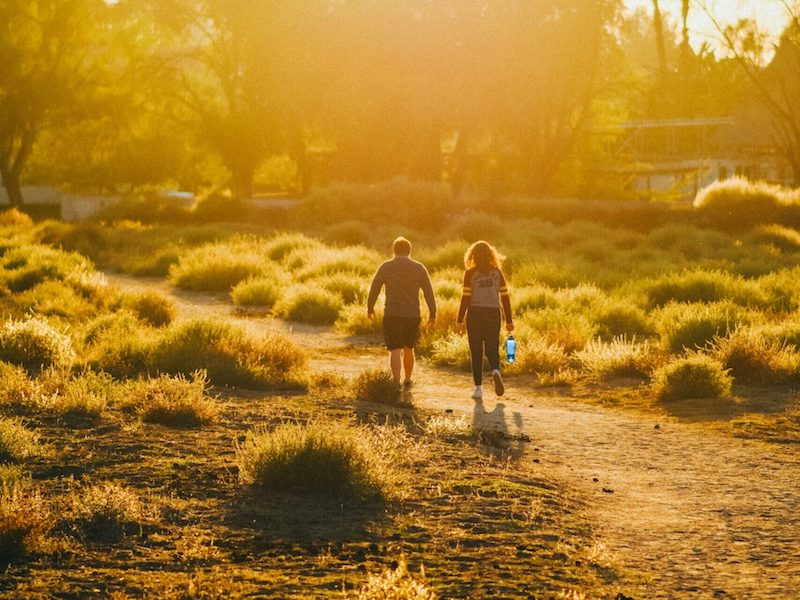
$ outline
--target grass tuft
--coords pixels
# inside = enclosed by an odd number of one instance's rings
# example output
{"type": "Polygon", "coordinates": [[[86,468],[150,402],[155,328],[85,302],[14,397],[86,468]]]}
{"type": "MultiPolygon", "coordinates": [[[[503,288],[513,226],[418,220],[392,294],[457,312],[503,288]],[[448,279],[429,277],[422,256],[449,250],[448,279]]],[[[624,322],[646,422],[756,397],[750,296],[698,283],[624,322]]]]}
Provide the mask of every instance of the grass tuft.
{"type": "Polygon", "coordinates": [[[377,403],[391,405],[407,405],[407,401],[405,401],[399,384],[394,379],[391,373],[382,369],[371,369],[363,372],[356,377],[352,384],[352,391],[356,401],[377,403]]]}
{"type": "Polygon", "coordinates": [[[355,595],[351,596],[354,600],[435,600],[438,596],[425,584],[425,577],[424,568],[421,568],[419,580],[415,579],[409,571],[405,559],[401,557],[396,568],[388,568],[382,574],[369,576],[368,581],[355,595]]]}
{"type": "Polygon", "coordinates": [[[7,321],[0,328],[0,360],[20,365],[31,371],[37,371],[50,366],[60,367],[69,365],[76,357],[70,339],[43,320],[34,317],[20,321],[7,321]]]}
{"type": "Polygon", "coordinates": [[[37,433],[26,428],[19,419],[0,417],[0,463],[11,462],[18,462],[40,454],[39,437],[37,433]]]}
{"type": "Polygon", "coordinates": [[[156,423],[175,428],[196,428],[213,422],[218,418],[219,410],[216,401],[205,394],[208,384],[205,371],[195,371],[189,380],[181,374],[174,377],[164,375],[137,382],[133,387],[131,402],[140,410],[143,422],[156,423]]]}
{"type": "Polygon", "coordinates": [[[305,425],[283,423],[273,430],[259,429],[250,432],[245,440],[237,449],[237,459],[241,481],[275,492],[286,492],[308,495],[354,499],[363,501],[388,499],[394,495],[393,482],[387,456],[383,455],[378,444],[366,428],[325,422],[312,422],[305,425]]]}
{"type": "Polygon", "coordinates": [[[653,389],[658,400],[669,401],[688,399],[725,398],[731,396],[732,382],[732,377],[719,361],[709,356],[701,354],[695,354],[685,357],[677,358],[656,371],[653,378],[653,389]]]}

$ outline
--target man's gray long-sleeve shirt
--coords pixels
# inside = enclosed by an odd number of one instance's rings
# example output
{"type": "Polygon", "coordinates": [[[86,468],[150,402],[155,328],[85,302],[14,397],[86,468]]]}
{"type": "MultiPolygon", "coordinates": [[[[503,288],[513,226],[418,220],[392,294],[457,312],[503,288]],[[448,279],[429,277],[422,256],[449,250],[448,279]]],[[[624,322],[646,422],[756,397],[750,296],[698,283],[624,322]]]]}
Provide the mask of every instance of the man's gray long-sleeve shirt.
{"type": "Polygon", "coordinates": [[[431,281],[427,270],[422,263],[411,259],[407,256],[400,255],[381,264],[375,274],[371,283],[367,301],[368,312],[372,312],[381,289],[385,284],[386,290],[386,298],[384,315],[417,318],[421,316],[420,310],[419,291],[422,290],[429,312],[429,319],[435,319],[436,313],[436,305],[431,281]]]}

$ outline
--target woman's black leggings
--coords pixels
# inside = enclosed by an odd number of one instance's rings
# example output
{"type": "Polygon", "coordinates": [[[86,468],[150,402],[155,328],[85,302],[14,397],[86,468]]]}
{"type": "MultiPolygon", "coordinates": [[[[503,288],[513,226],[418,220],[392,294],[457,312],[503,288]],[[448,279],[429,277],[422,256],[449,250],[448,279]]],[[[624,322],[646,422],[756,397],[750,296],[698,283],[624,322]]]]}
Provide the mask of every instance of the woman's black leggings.
{"type": "Polygon", "coordinates": [[[482,384],[483,361],[484,351],[491,370],[498,369],[500,365],[499,352],[499,337],[501,321],[500,308],[482,307],[469,307],[466,316],[466,324],[471,357],[471,363],[474,383],[477,387],[482,384]]]}

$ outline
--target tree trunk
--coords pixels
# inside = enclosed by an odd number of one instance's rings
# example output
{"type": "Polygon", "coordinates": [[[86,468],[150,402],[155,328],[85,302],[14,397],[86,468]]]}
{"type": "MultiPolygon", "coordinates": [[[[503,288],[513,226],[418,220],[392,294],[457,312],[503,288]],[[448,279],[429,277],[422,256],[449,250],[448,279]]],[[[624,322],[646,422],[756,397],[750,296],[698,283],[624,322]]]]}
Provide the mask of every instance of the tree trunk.
{"type": "Polygon", "coordinates": [[[662,84],[666,80],[667,72],[666,50],[665,43],[663,25],[663,18],[660,9],[658,0],[652,0],[654,10],[653,23],[657,48],[659,67],[659,73],[662,84]]]}
{"type": "Polygon", "coordinates": [[[24,199],[21,192],[20,183],[20,178],[18,174],[8,172],[4,172],[2,175],[3,186],[6,191],[9,200],[9,204],[13,207],[20,208],[24,207],[24,199]]]}

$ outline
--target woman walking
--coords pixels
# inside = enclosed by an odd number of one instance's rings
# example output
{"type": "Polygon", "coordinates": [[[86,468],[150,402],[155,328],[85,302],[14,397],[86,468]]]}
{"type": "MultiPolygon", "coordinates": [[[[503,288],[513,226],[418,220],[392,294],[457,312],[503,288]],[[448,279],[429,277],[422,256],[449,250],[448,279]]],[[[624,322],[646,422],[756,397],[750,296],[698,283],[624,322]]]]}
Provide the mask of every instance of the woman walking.
{"type": "Polygon", "coordinates": [[[501,397],[504,392],[503,380],[500,372],[499,337],[501,322],[501,314],[505,318],[506,330],[511,333],[514,329],[510,300],[505,279],[501,269],[504,258],[493,246],[482,240],[476,242],[469,247],[464,256],[465,269],[462,295],[457,320],[458,333],[463,333],[465,320],[471,356],[472,373],[475,386],[472,398],[476,400],[482,399],[483,355],[487,357],[492,374],[492,379],[496,394],[501,397]]]}

